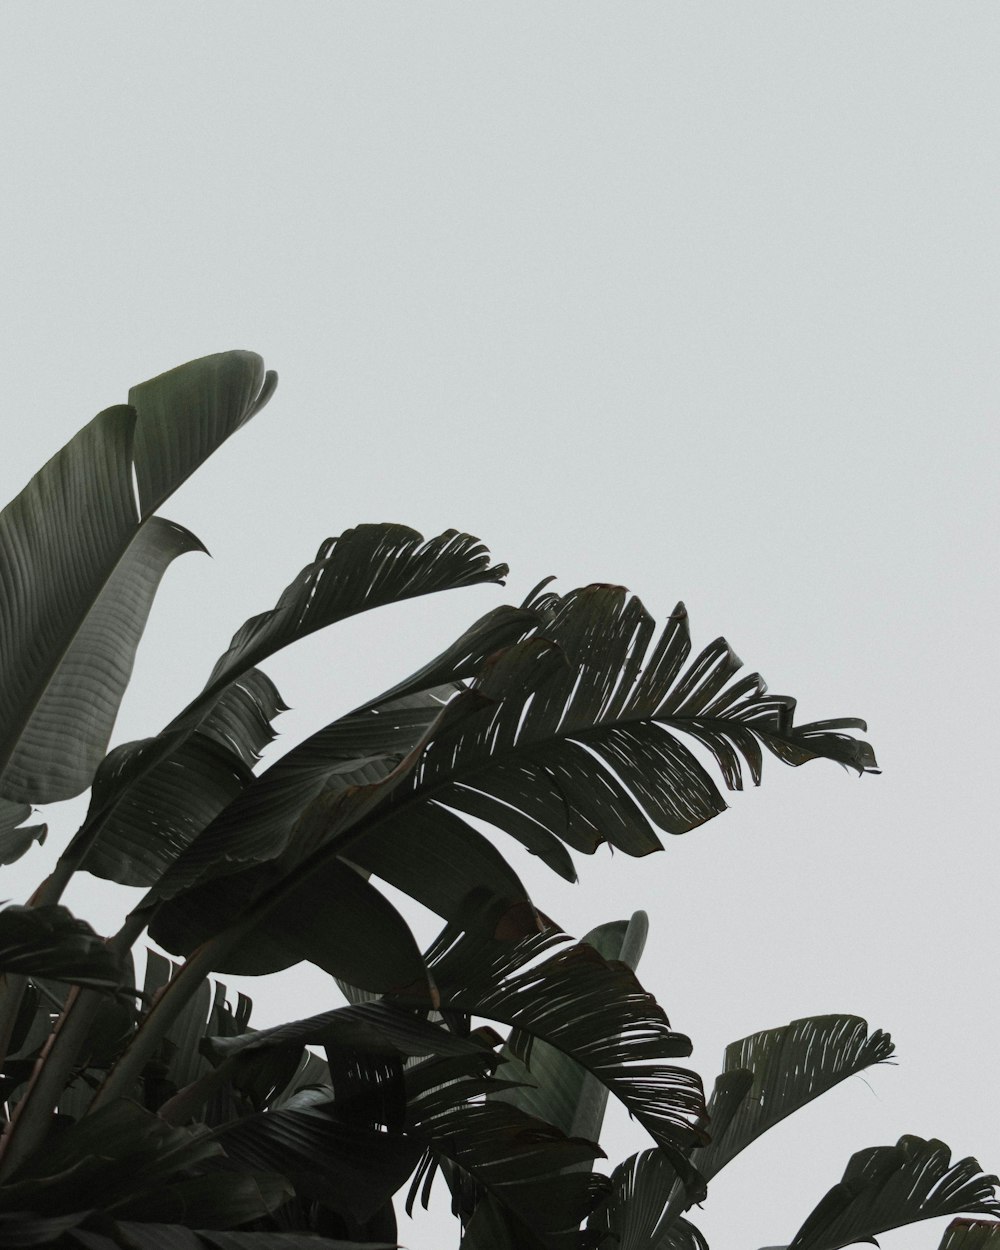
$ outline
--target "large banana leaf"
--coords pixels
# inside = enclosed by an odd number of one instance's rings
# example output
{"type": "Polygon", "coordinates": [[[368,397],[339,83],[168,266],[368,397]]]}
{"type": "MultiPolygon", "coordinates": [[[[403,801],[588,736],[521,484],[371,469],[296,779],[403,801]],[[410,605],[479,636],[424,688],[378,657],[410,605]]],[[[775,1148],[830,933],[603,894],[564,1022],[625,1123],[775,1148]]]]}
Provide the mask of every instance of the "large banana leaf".
{"type": "MultiPolygon", "coordinates": [[[[529,1067],[505,1048],[504,1062],[497,1074],[500,1079],[518,1083],[516,1087],[498,1096],[528,1113],[561,1129],[566,1135],[595,1141],[599,1140],[608,1094],[607,1087],[573,1059],[544,1041],[537,1041],[531,1046],[529,1067]]],[[[592,947],[607,961],[621,961],[635,972],[644,947],[648,931],[648,919],[645,912],[635,912],[629,921],[615,921],[597,927],[583,936],[582,943],[592,947]]]]}
{"type": "MultiPolygon", "coordinates": [[[[494,1083],[489,1078],[442,1081],[441,1066],[429,1063],[408,1073],[407,1132],[424,1141],[435,1158],[447,1160],[459,1170],[459,1179],[473,1181],[477,1197],[486,1194],[506,1207],[541,1245],[557,1250],[577,1250],[580,1229],[600,1193],[601,1181],[576,1168],[604,1154],[595,1143],[567,1137],[557,1129],[511,1105],[487,1097],[494,1083]]],[[[453,1193],[460,1187],[453,1179],[453,1193]]]]}
{"type": "MultiPolygon", "coordinates": [[[[508,941],[490,935],[488,928],[468,925],[464,933],[449,925],[427,958],[443,1010],[505,1023],[513,1029],[509,1050],[529,1067],[533,1041],[542,1040],[574,1059],[617,1097],[669,1155],[697,1198],[703,1187],[687,1161],[687,1151],[703,1139],[699,1126],[706,1112],[700,1078],[691,1071],[665,1064],[662,1060],[691,1054],[690,1040],[672,1031],[666,1016],[624,963],[607,961],[592,947],[581,944],[564,947],[537,964],[534,960],[567,938],[553,929],[508,941]]],[[[470,910],[484,911],[471,899],[470,910]]],[[[509,918],[500,914],[501,927],[509,918]]]]}
{"type": "Polygon", "coordinates": [[[639,601],[618,587],[591,586],[567,596],[541,635],[507,649],[486,665],[475,687],[489,702],[478,715],[454,726],[430,745],[418,769],[394,796],[395,804],[420,796],[487,820],[523,841],[530,828],[539,842],[529,848],[544,856],[544,839],[556,835],[578,850],[591,853],[603,840],[636,856],[660,848],[649,822],[670,833],[685,833],[726,808],[711,777],[675,734],[681,730],[709,747],[731,789],[742,786],[741,760],[760,781],[761,742],[789,764],[825,756],[864,772],[876,768],[871,747],[841,731],[865,727],[857,720],[826,721],[799,727],[793,725],[794,700],[770,695],[757,674],[728,685],[741,663],[722,639],[715,641],[682,672],[690,647],[686,613],[680,604],[648,655],[655,626],[639,601]]]}
{"type": "Polygon", "coordinates": [[[677,1172],[661,1150],[649,1150],[632,1156],[613,1171],[611,1179],[611,1194],[592,1219],[590,1229],[599,1239],[600,1250],[682,1250],[708,1250],[707,1242],[698,1229],[671,1211],[667,1200],[678,1184],[677,1172]]]}
{"type": "Polygon", "coordinates": [[[165,570],[178,554],[202,548],[197,539],[182,527],[149,514],[236,428],[252,415],[273,390],[273,374],[265,384],[261,359],[249,352],[232,352],[196,361],[132,390],[130,404],[103,411],[58,453],[0,515],[0,794],[10,799],[41,803],[71,797],[87,787],[106,748],[154,595],[165,570]],[[133,491],[133,468],[139,483],[141,514],[133,491]]]}
{"type": "MultiPolygon", "coordinates": [[[[488,821],[520,840],[563,875],[573,876],[562,841],[590,853],[605,839],[634,855],[660,848],[650,822],[677,833],[693,827],[726,807],[708,773],[671,731],[681,729],[711,745],[729,785],[741,784],[740,756],[760,779],[760,740],[790,763],[824,755],[862,770],[875,768],[871,747],[840,731],[862,722],[840,721],[794,728],[791,699],[767,696],[757,675],[727,687],[740,663],[722,641],[713,644],[682,674],[690,646],[685,612],[676,611],[647,660],[654,625],[638,601],[616,587],[595,586],[574,593],[539,615],[542,633],[515,643],[487,658],[472,689],[480,702],[431,731],[426,748],[404,777],[393,769],[393,784],[377,802],[378,778],[359,786],[374,798],[363,810],[337,802],[346,776],[353,785],[391,766],[404,744],[389,737],[373,751],[364,715],[318,734],[300,756],[306,788],[323,788],[304,811],[297,810],[293,782],[295,763],[246,793],[266,799],[248,854],[261,858],[280,849],[283,860],[193,889],[161,909],[150,932],[170,950],[185,953],[236,920],[249,901],[265,897],[281,869],[289,870],[320,846],[382,874],[394,857],[383,853],[378,869],[372,856],[394,823],[399,846],[411,812],[421,811],[429,842],[438,824],[457,846],[456,809],[488,821]]],[[[237,864],[246,824],[221,815],[219,833],[195,845],[176,870],[178,882],[206,875],[219,860],[237,864]]],[[[433,869],[417,865],[392,881],[453,920],[455,892],[435,890],[433,869]]],[[[400,713],[385,727],[395,735],[400,713]]],[[[267,931],[279,941],[274,916],[267,931]]]]}
{"type": "Polygon", "coordinates": [[[791,1242],[788,1250],[838,1250],[859,1241],[873,1239],[877,1234],[921,1220],[960,1213],[1000,1215],[1000,1205],[995,1198],[996,1176],[984,1175],[977,1161],[969,1156],[952,1165],[949,1148],[939,1141],[904,1135],[894,1147],[874,1147],[854,1154],[848,1164],[841,1182],[826,1194],[791,1242]]]}
{"type": "Polygon", "coordinates": [[[880,1030],[869,1034],[865,1020],[851,1015],[831,1015],[798,1019],[785,1026],[757,1033],[727,1046],[723,1069],[708,1105],[710,1143],[694,1151],[691,1159],[707,1181],[762,1133],[833,1086],[875,1064],[889,1061],[894,1049],[890,1036],[880,1030]]]}
{"type": "Polygon", "coordinates": [[[179,735],[178,746],[164,758],[159,737],[125,744],[110,753],[97,775],[91,801],[91,813],[108,812],[99,837],[82,857],[78,866],[106,879],[133,886],[150,886],[220,811],[231,806],[253,781],[252,769],[275,734],[270,723],[286,707],[269,677],[253,668],[226,688],[207,716],[190,735],[179,735]]]}
{"type": "Polygon", "coordinates": [[[244,1117],[218,1129],[215,1135],[229,1158],[254,1171],[278,1173],[290,1179],[299,1195],[316,1200],[361,1222],[375,1215],[404,1183],[421,1156],[422,1144],[413,1138],[367,1128],[355,1128],[332,1115],[329,1107],[314,1106],[305,1108],[271,1111],[244,1117]]]}
{"type": "MultiPolygon", "coordinates": [[[[275,608],[247,621],[237,632],[227,652],[218,660],[203,691],[158,737],[126,761],[105,760],[94,785],[101,797],[100,805],[93,805],[68,852],[78,862],[91,854],[118,810],[149,772],[170,761],[213,712],[229,686],[250,674],[256,664],[297,640],[358,613],[417,596],[478,583],[503,581],[507,566],[490,566],[488,552],[476,538],[451,531],[429,540],[401,525],[362,525],[322,544],[317,556],[282,593],[275,608]]],[[[170,862],[205,826],[188,827],[183,843],[178,845],[175,825],[169,837],[160,837],[155,829],[126,821],[118,827],[113,850],[99,859],[104,871],[111,874],[117,853],[124,850],[127,864],[170,862]]]]}
{"type": "Polygon", "coordinates": [[[485,615],[442,653],[402,683],[304,740],[269,768],[205,830],[156,885],[157,896],[167,898],[187,887],[274,858],[285,850],[297,822],[311,802],[322,795],[332,796],[350,786],[370,783],[384,777],[419,743],[444,704],[457,692],[460,680],[474,676],[490,654],[519,640],[540,621],[536,612],[503,606],[485,615]]]}

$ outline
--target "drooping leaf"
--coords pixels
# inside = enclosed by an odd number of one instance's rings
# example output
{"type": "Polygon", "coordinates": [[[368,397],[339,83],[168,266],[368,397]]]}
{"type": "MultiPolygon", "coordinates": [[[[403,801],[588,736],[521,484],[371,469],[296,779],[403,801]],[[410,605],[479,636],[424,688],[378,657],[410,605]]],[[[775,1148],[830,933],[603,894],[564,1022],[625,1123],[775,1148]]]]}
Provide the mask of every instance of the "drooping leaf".
{"type": "Polygon", "coordinates": [[[665,1149],[697,1193],[701,1188],[687,1161],[686,1151],[702,1140],[698,1125],[706,1110],[700,1079],[691,1071],[665,1064],[662,1060],[691,1054],[690,1040],[671,1030],[666,1015],[625,964],[607,962],[593,947],[581,944],[565,947],[538,964],[531,961],[567,938],[555,929],[510,941],[498,940],[485,929],[461,931],[450,925],[427,957],[443,1009],[505,1023],[515,1029],[509,1045],[514,1055],[529,1064],[532,1040],[543,1040],[572,1058],[605,1085],[665,1149]]]}
{"type": "MultiPolygon", "coordinates": [[[[70,847],[70,853],[81,858],[100,840],[115,811],[146,774],[173,757],[212,712],[226,689],[275,652],[318,630],[366,610],[425,594],[479,583],[503,581],[507,566],[490,566],[488,552],[476,538],[450,531],[426,541],[415,531],[399,525],[361,525],[322,545],[315,560],[288,586],[273,609],[247,621],[235,635],[229,648],[216,664],[202,693],[145,749],[140,765],[123,771],[121,775],[97,778],[103,802],[93,807],[70,847]]],[[[160,842],[152,829],[146,836],[160,842]]],[[[170,854],[160,848],[153,853],[170,854]]],[[[113,764],[104,767],[113,774],[113,764]]]]}
{"type": "Polygon", "coordinates": [[[791,1241],[789,1250],[838,1250],[856,1242],[874,1238],[877,1234],[925,1219],[956,1214],[1000,1215],[1000,1205],[995,1198],[996,1177],[984,1175],[977,1161],[969,1156],[952,1165],[949,1148],[941,1142],[908,1135],[900,1138],[896,1146],[876,1147],[858,1152],[850,1159],[841,1182],[827,1193],[791,1241]]]}
{"type": "Polygon", "coordinates": [[[634,856],[660,849],[650,823],[672,834],[689,831],[726,807],[709,774],[675,735],[680,730],[710,747],[729,786],[742,785],[741,759],[760,780],[760,741],[792,764],[823,756],[868,772],[876,767],[871,748],[841,730],[862,727],[861,721],[823,722],[797,728],[793,723],[794,700],[768,695],[758,675],[728,684],[741,663],[722,639],[712,644],[684,670],[690,647],[686,613],[680,604],[648,655],[655,627],[639,601],[617,587],[591,586],[567,596],[536,635],[497,654],[485,665],[473,687],[486,699],[481,711],[437,736],[412,774],[393,796],[394,805],[429,800],[489,821],[542,856],[554,836],[588,854],[604,840],[634,856]]]}
{"type": "Polygon", "coordinates": [[[99,837],[82,857],[79,866],[97,876],[131,886],[151,886],[206,826],[253,782],[252,768],[274,735],[270,722],[286,708],[271,680],[253,668],[226,688],[207,716],[189,736],[180,736],[176,749],[163,758],[159,737],[125,744],[111,753],[98,772],[91,801],[91,812],[110,811],[99,837]],[[158,756],[160,761],[147,768],[149,756],[158,756]],[[117,802],[109,803],[110,795],[120,795],[117,802]]]}
{"type": "Polygon", "coordinates": [[[248,353],[227,353],[185,366],[164,378],[183,378],[184,386],[159,385],[161,402],[153,413],[139,393],[164,381],[158,378],[132,391],[137,407],[120,406],[103,411],[57,454],[0,515],[0,793],[10,799],[42,803],[72,797],[89,785],[107,744],[152,602],[164,571],[179,553],[203,549],[196,538],[180,526],[137,510],[132,481],[133,466],[143,495],[153,477],[159,503],[226,437],[235,409],[264,399],[248,392],[247,378],[262,371],[259,359],[248,353]]]}
{"type": "Polygon", "coordinates": [[[680,1185],[677,1172],[662,1151],[654,1149],[633,1155],[612,1172],[610,1195],[591,1220],[590,1230],[599,1238],[597,1243],[601,1250],[702,1250],[708,1250],[707,1242],[698,1229],[670,1209],[670,1198],[680,1185]]]}
{"type": "Polygon", "coordinates": [[[516,1215],[540,1244],[556,1250],[578,1246],[578,1230],[598,1199],[601,1181],[576,1167],[604,1154],[596,1143],[567,1137],[557,1129],[504,1102],[488,1097],[495,1083],[489,1078],[448,1079],[450,1064],[430,1061],[408,1072],[407,1132],[424,1141],[433,1154],[449,1161],[481,1191],[487,1193],[516,1215]]]}
{"type": "Polygon", "coordinates": [[[0,972],[22,974],[87,986],[97,989],[116,989],[122,984],[123,964],[87,923],[74,917],[66,908],[57,905],[33,907],[7,905],[0,910],[0,972]]]}
{"type": "Polygon", "coordinates": [[[762,1133],[833,1086],[872,1065],[889,1061],[894,1049],[890,1036],[880,1030],[869,1034],[865,1020],[851,1015],[829,1015],[796,1020],[785,1026],[757,1033],[727,1046],[723,1071],[708,1106],[710,1143],[696,1150],[691,1159],[708,1180],[762,1133]],[[734,1094],[736,1084],[742,1092],[734,1094]]]}
{"type": "MultiPolygon", "coordinates": [[[[572,1058],[544,1041],[535,1041],[530,1048],[530,1067],[514,1056],[507,1047],[504,1052],[504,1063],[497,1073],[499,1078],[518,1083],[516,1087],[499,1096],[528,1113],[561,1129],[566,1135],[595,1141],[599,1140],[608,1094],[607,1087],[572,1058]]],[[[617,921],[602,925],[585,934],[581,941],[595,949],[606,961],[622,961],[634,972],[645,944],[648,928],[648,918],[644,912],[636,912],[629,921],[617,921]]]]}
{"type": "MultiPolygon", "coordinates": [[[[291,888],[283,889],[280,899],[266,909],[259,922],[243,934],[240,940],[219,956],[215,970],[236,975],[261,975],[285,969],[305,960],[346,981],[382,993],[428,983],[422,955],[406,921],[384,895],[351,866],[334,858],[320,865],[291,888]]],[[[161,912],[151,929],[152,937],[173,954],[189,955],[196,946],[215,935],[197,912],[195,891],[161,912]]],[[[228,889],[238,888],[239,876],[224,881],[228,889]]]]}
{"type": "Polygon", "coordinates": [[[0,798],[0,865],[7,865],[17,861],[36,843],[43,844],[47,833],[47,824],[24,826],[23,821],[30,817],[31,805],[0,798]]]}

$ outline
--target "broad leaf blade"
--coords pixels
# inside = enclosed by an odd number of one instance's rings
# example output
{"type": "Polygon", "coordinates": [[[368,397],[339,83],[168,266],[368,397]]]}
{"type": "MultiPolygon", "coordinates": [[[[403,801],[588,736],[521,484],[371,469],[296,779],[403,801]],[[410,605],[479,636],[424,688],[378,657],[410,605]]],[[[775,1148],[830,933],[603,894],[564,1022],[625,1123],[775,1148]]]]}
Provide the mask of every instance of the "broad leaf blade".
{"type": "Polygon", "coordinates": [[[996,1177],[984,1175],[977,1161],[969,1156],[952,1165],[949,1148],[939,1141],[904,1135],[894,1147],[877,1147],[857,1152],[849,1162],[841,1182],[827,1193],[790,1243],[789,1250],[837,1250],[895,1228],[925,1219],[962,1213],[1000,1216],[1000,1205],[995,1198],[996,1177]]]}
{"type": "Polygon", "coordinates": [[[131,886],[151,886],[224,808],[228,808],[253,781],[252,769],[264,747],[275,737],[270,722],[286,708],[272,682],[258,670],[251,670],[224,690],[214,708],[193,734],[180,736],[176,750],[150,767],[147,759],[161,755],[162,741],[156,738],[125,744],[112,752],[97,773],[90,811],[111,810],[99,837],[81,859],[80,867],[100,877],[131,886]]]}
{"type": "MultiPolygon", "coordinates": [[[[595,1141],[599,1140],[608,1094],[607,1087],[573,1059],[544,1041],[532,1043],[528,1066],[506,1049],[504,1055],[505,1062],[497,1074],[500,1078],[518,1083],[518,1087],[498,1096],[530,1114],[557,1127],[569,1136],[595,1141]]],[[[629,921],[611,922],[593,929],[580,940],[593,948],[606,960],[622,962],[635,972],[649,931],[645,912],[636,912],[629,921]]]]}
{"type": "Polygon", "coordinates": [[[698,1186],[685,1152],[703,1139],[698,1126],[706,1110],[701,1083],[696,1073],[662,1063],[666,1059],[690,1054],[690,1040],[672,1031],[666,1016],[624,963],[608,963],[594,948],[581,944],[565,947],[529,969],[524,966],[566,937],[552,930],[512,942],[447,928],[428,958],[443,1009],[505,1023],[516,1030],[511,1048],[518,1058],[530,1060],[531,1039],[546,1041],[584,1067],[609,1089],[667,1152],[688,1180],[698,1186]]]}
{"type": "Polygon", "coordinates": [[[785,1026],[757,1033],[727,1046],[723,1071],[709,1104],[710,1144],[695,1151],[692,1161],[708,1180],[762,1133],[833,1086],[875,1064],[889,1061],[894,1049],[890,1036],[880,1030],[869,1034],[865,1020],[845,1014],[798,1019],[785,1026]],[[749,1075],[737,1100],[731,1097],[731,1086],[741,1072],[749,1075]]]}
{"type": "Polygon", "coordinates": [[[131,388],[128,401],[139,415],[135,441],[135,465],[142,516],[148,518],[221,444],[264,406],[273,393],[278,379],[274,371],[265,372],[261,357],[245,350],[234,350],[194,360],[131,388]]]}

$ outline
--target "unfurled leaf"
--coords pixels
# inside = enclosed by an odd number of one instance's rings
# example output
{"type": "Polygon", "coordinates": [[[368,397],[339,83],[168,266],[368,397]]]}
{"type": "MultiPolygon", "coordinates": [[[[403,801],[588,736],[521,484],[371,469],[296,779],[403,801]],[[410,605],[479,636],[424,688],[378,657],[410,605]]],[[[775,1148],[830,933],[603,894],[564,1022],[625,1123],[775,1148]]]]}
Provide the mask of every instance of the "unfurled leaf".
{"type": "Polygon", "coordinates": [[[757,1033],[727,1046],[724,1067],[708,1106],[711,1143],[695,1151],[692,1161],[708,1180],[763,1132],[841,1081],[873,1065],[890,1060],[894,1047],[889,1035],[879,1030],[869,1035],[867,1023],[857,1016],[830,1015],[800,1019],[782,1027],[757,1033]]]}
{"type": "Polygon", "coordinates": [[[197,361],[133,390],[132,404],[103,411],[56,455],[0,515],[0,603],[3,607],[0,647],[0,794],[10,799],[41,803],[72,797],[88,786],[107,745],[154,595],[165,570],[178,554],[203,548],[184,528],[150,514],[151,507],[166,498],[259,402],[261,363],[251,353],[227,353],[197,361]],[[140,516],[133,490],[133,466],[145,505],[140,516]],[[154,406],[143,398],[152,389],[160,396],[154,406]]]}
{"type": "Polygon", "coordinates": [[[837,1250],[895,1228],[929,1218],[958,1214],[1000,1215],[1000,1205],[995,1198],[996,1177],[984,1175],[976,1159],[965,1158],[952,1165],[949,1148],[939,1141],[904,1135],[894,1147],[875,1147],[853,1154],[841,1182],[827,1193],[790,1243],[789,1250],[837,1250]]]}
{"type": "Polygon", "coordinates": [[[876,767],[870,747],[842,730],[863,727],[862,721],[833,721],[798,727],[793,724],[794,699],[769,695],[757,675],[729,684],[741,663],[722,639],[712,644],[685,669],[690,647],[686,613],[680,604],[651,650],[655,626],[640,602],[618,587],[590,586],[561,600],[535,635],[496,654],[483,668],[473,688],[485,698],[482,710],[437,736],[392,803],[431,801],[491,822],[565,873],[565,865],[552,849],[555,838],[589,854],[603,841],[636,856],[661,847],[651,825],[671,833],[684,833],[723,811],[726,804],[709,774],[676,735],[686,733],[710,748],[729,787],[742,786],[741,759],[756,782],[760,777],[761,741],[790,764],[824,756],[866,772],[876,767]]]}

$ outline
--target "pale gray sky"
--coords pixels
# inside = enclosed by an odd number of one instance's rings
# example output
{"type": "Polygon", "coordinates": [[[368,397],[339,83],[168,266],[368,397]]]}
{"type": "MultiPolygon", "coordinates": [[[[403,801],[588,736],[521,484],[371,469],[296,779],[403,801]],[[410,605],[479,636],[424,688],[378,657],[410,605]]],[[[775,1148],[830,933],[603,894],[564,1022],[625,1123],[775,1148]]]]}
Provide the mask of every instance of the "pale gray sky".
{"type": "MultiPolygon", "coordinates": [[[[362,520],[399,520],[431,533],[452,525],[480,535],[513,570],[508,592],[481,588],[416,603],[329,631],[267,666],[295,711],[279,721],[284,747],[419,664],[479,613],[556,572],[562,589],[593,580],[625,582],[660,619],[684,597],[698,645],[722,632],[774,689],[799,695],[801,716],[867,715],[884,776],[859,781],[822,762],[793,772],[770,760],[761,791],[735,796],[731,812],[646,861],[582,859],[573,889],[505,846],[543,908],[574,932],[645,906],[653,924],[641,975],[696,1046],[692,1062],[710,1083],[727,1041],[808,1013],[853,1010],[896,1036],[901,1064],[849,1082],[770,1134],[721,1175],[696,1221],[715,1250],[786,1242],[855,1150],[915,1131],[1000,1169],[997,1088],[995,746],[996,532],[1000,9],[993,3],[253,3],[8,3],[0,14],[0,279],[5,401],[2,494],[5,501],[79,426],[142,379],[193,357],[236,346],[257,349],[282,376],[276,399],[163,509],[200,535],[216,558],[188,557],[167,574],[115,738],[153,733],[197,689],[238,623],[267,606],[323,538],[362,520]]],[[[299,975],[253,985],[258,1023],[304,1014],[335,1001],[322,976],[299,975]]],[[[80,805],[53,814],[49,846],[6,871],[3,896],[25,895],[71,830],[80,805]]],[[[102,928],[115,925],[124,893],[83,879],[70,901],[102,928]]],[[[443,1214],[400,1233],[414,1250],[455,1245],[457,1232],[443,1214]]],[[[942,1222],[884,1238],[887,1250],[935,1249],[942,1222]]],[[[615,1159],[647,1144],[636,1126],[613,1117],[607,1144],[615,1159]]]]}

